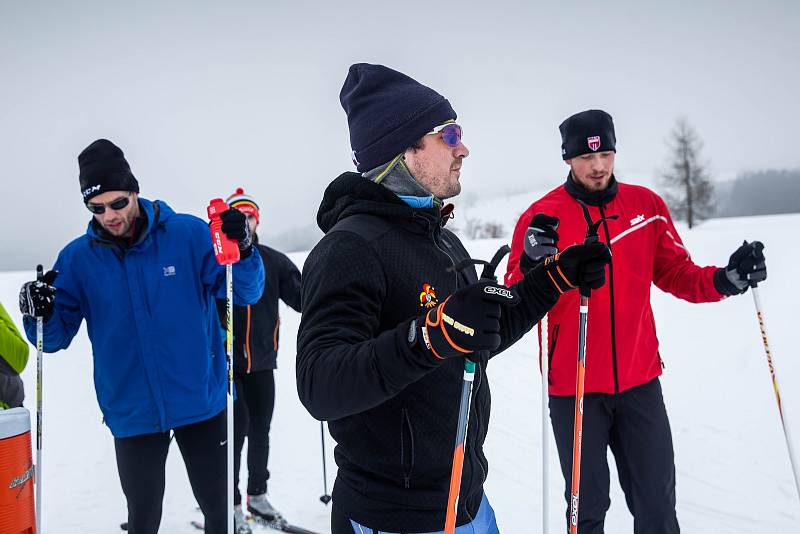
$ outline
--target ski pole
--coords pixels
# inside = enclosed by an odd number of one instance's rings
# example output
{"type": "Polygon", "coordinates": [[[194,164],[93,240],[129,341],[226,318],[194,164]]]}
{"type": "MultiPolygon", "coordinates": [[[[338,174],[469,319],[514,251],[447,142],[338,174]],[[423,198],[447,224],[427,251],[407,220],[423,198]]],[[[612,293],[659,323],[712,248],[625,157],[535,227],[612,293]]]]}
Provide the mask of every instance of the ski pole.
{"type": "Polygon", "coordinates": [[[328,492],[327,483],[326,457],[325,452],[325,435],[324,422],[320,420],[321,438],[322,461],[323,473],[324,494],[320,497],[320,501],[326,505],[331,501],[331,497],[328,492]]]}
{"type": "MultiPolygon", "coordinates": [[[[463,379],[459,410],[457,430],[447,504],[444,534],[454,534],[462,474],[467,430],[472,389],[474,378],[476,363],[465,357],[463,379]]],[[[486,264],[480,280],[491,280],[496,281],[495,269],[504,256],[510,252],[510,248],[506,244],[496,253],[491,262],[477,262],[486,264]]],[[[477,358],[484,358],[488,357],[487,351],[478,351],[477,358]]],[[[475,260],[467,260],[466,264],[476,263],[475,260]]]]}
{"type": "MultiPolygon", "coordinates": [[[[571,534],[577,534],[578,527],[580,481],[580,473],[582,453],[582,439],[584,399],[586,342],[588,320],[589,300],[591,292],[590,288],[582,286],[579,289],[580,296],[579,319],[579,335],[576,386],[576,395],[574,417],[572,470],[569,528],[571,534]]],[[[615,219],[619,216],[614,215],[592,221],[587,205],[578,198],[577,202],[581,205],[588,229],[584,243],[589,244],[599,241],[598,230],[600,224],[605,220],[615,219]]]]}
{"type": "Polygon", "coordinates": [[[548,319],[546,314],[540,321],[542,336],[540,355],[541,363],[541,404],[542,456],[542,534],[547,534],[549,531],[548,490],[549,482],[549,427],[547,413],[547,409],[549,398],[549,386],[548,382],[549,366],[548,319]]]}
{"type": "MultiPolygon", "coordinates": [[[[42,507],[42,446],[43,424],[42,395],[43,383],[42,385],[43,371],[43,317],[36,317],[37,360],[36,396],[37,416],[36,453],[35,481],[36,491],[36,529],[38,533],[42,533],[42,521],[41,517],[42,507]]],[[[36,278],[40,283],[43,279],[43,267],[41,264],[36,266],[36,278]]]]}
{"type": "Polygon", "coordinates": [[[226,420],[227,483],[228,487],[227,492],[228,530],[230,534],[234,533],[234,491],[233,487],[234,463],[234,423],[233,400],[233,367],[232,363],[233,353],[233,287],[232,264],[226,264],[226,316],[227,320],[226,349],[227,375],[226,420]]]}
{"type": "Polygon", "coordinates": [[[571,492],[570,525],[570,534],[577,534],[580,484],[580,473],[582,450],[583,407],[585,375],[585,359],[586,339],[589,299],[589,290],[581,287],[579,325],[579,338],[577,368],[576,391],[574,423],[571,492]]]}
{"type": "Polygon", "coordinates": [[[794,452],[793,444],[788,426],[787,426],[780,394],[776,372],[769,345],[766,327],[758,288],[756,282],[750,282],[752,292],[763,343],[769,368],[780,417],[789,455],[790,462],[798,495],[800,498],[800,479],[798,479],[797,463],[794,452]]]}
{"type": "MultiPolygon", "coordinates": [[[[455,526],[463,465],[470,401],[476,363],[465,358],[463,382],[459,410],[457,433],[451,475],[447,507],[446,521],[444,530],[444,534],[454,534],[455,526]]],[[[484,356],[481,350],[480,357],[484,356]]]]}
{"type": "Polygon", "coordinates": [[[234,425],[233,400],[233,287],[232,264],[240,260],[240,253],[237,242],[229,238],[222,232],[220,214],[230,208],[222,198],[212,199],[207,209],[208,216],[211,221],[210,228],[215,255],[218,263],[226,266],[226,342],[227,382],[226,409],[227,503],[227,525],[228,534],[234,534],[234,520],[233,479],[234,465],[233,456],[234,448],[233,429],[234,425]]]}

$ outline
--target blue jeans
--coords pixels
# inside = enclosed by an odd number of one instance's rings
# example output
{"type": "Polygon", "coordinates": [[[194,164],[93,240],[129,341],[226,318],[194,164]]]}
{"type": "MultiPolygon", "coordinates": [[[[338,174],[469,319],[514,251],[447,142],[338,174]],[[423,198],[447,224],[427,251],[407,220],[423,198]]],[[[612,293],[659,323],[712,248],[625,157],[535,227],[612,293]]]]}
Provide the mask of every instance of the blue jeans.
{"type": "MultiPolygon", "coordinates": [[[[484,494],[475,519],[471,522],[455,529],[455,534],[500,534],[498,529],[494,512],[485,494],[484,494]]],[[[355,534],[399,534],[382,531],[375,531],[371,528],[365,527],[350,519],[355,534]]],[[[415,534],[444,534],[443,530],[433,532],[417,533],[415,534]]]]}

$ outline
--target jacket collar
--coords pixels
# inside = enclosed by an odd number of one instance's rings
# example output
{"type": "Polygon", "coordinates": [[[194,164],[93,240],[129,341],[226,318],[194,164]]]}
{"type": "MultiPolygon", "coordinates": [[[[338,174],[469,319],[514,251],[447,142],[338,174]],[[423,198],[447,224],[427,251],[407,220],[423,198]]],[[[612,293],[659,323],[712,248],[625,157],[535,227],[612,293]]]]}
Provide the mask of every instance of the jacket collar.
{"type": "Polygon", "coordinates": [[[604,206],[614,199],[618,191],[618,183],[613,173],[607,187],[601,191],[590,191],[585,188],[574,180],[570,171],[565,182],[564,186],[566,190],[571,196],[584,202],[588,205],[597,206],[604,206]]]}
{"type": "Polygon", "coordinates": [[[363,173],[364,178],[384,187],[395,194],[410,206],[414,208],[441,206],[442,202],[439,198],[427,191],[415,178],[406,163],[402,153],[387,163],[369,171],[363,173]]]}
{"type": "Polygon", "coordinates": [[[368,180],[358,173],[346,172],[331,182],[325,192],[317,216],[317,222],[321,230],[326,233],[340,220],[354,214],[371,214],[382,218],[395,220],[396,224],[416,233],[431,233],[442,225],[445,220],[439,207],[412,208],[386,187],[368,180]]]}
{"type": "Polygon", "coordinates": [[[108,234],[93,218],[89,222],[86,233],[93,243],[123,250],[136,246],[145,241],[150,234],[157,228],[163,225],[166,219],[173,213],[170,207],[161,201],[150,201],[140,197],[138,201],[141,215],[134,221],[138,228],[136,237],[132,242],[125,238],[117,238],[108,234]]]}

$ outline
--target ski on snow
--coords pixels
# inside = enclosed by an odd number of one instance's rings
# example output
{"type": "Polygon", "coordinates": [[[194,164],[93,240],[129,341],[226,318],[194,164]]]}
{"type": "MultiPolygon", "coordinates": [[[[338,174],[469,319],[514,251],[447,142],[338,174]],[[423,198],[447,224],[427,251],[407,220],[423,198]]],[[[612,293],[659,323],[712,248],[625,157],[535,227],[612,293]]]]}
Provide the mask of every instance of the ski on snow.
{"type": "Polygon", "coordinates": [[[282,518],[271,520],[255,516],[251,516],[247,519],[258,525],[261,525],[276,530],[292,534],[319,534],[295,525],[289,524],[286,520],[282,518]]]}
{"type": "MultiPolygon", "coordinates": [[[[246,521],[275,530],[291,534],[320,534],[289,523],[286,520],[282,518],[270,520],[254,516],[248,516],[246,521]]],[[[194,520],[189,523],[198,530],[204,530],[204,526],[202,522],[194,520]]]]}

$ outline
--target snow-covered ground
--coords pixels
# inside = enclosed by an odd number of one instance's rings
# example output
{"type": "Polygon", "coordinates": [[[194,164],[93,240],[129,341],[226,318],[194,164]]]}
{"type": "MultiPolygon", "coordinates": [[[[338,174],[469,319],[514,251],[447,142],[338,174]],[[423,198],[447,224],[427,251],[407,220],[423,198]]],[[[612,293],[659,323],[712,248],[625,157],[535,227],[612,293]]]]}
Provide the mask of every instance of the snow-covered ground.
{"type": "MultiPolygon", "coordinates": [[[[800,531],[800,510],[750,294],[715,304],[691,305],[654,289],[653,301],[666,371],[662,380],[676,448],[678,513],[684,532],[755,533],[800,531]]],[[[44,534],[113,533],[126,516],[125,502],[117,479],[112,436],[102,424],[92,385],[91,350],[83,327],[68,350],[45,357],[44,402],[44,534]]],[[[502,533],[522,534],[541,531],[542,485],[541,481],[540,386],[532,335],[528,336],[492,362],[489,371],[494,411],[486,447],[491,467],[486,488],[497,514],[502,533]]],[[[800,301],[800,286],[797,282],[800,249],[793,243],[800,225],[800,214],[712,220],[691,231],[678,228],[698,264],[723,264],[744,238],[765,241],[770,279],[760,288],[789,426],[800,433],[800,365],[794,339],[796,320],[790,303],[800,301]]],[[[294,381],[294,342],[300,316],[284,306],[277,386],[276,410],[272,430],[270,499],[292,522],[327,533],[329,510],[318,500],[322,492],[320,426],[299,404],[294,381]]],[[[198,517],[178,448],[169,455],[163,531],[175,534],[193,532],[187,521],[198,517]]],[[[551,532],[563,531],[563,487],[553,444],[549,484],[551,532]]],[[[14,319],[20,321],[16,303],[20,286],[34,273],[0,273],[0,298],[14,319]]],[[[632,532],[632,523],[619,486],[613,481],[611,509],[606,523],[608,532],[632,532]]],[[[499,209],[505,215],[522,213],[531,198],[513,196],[505,206],[473,208],[474,215],[487,219],[499,209]]],[[[27,392],[26,407],[35,411],[35,353],[32,347],[32,359],[24,375],[27,392]]],[[[466,243],[473,256],[489,258],[503,240],[491,240],[466,243]]],[[[329,489],[335,476],[330,437],[327,442],[329,489]]],[[[306,254],[293,254],[291,258],[300,265],[306,254]]],[[[591,373],[591,352],[589,348],[586,371],[591,373]]]]}

